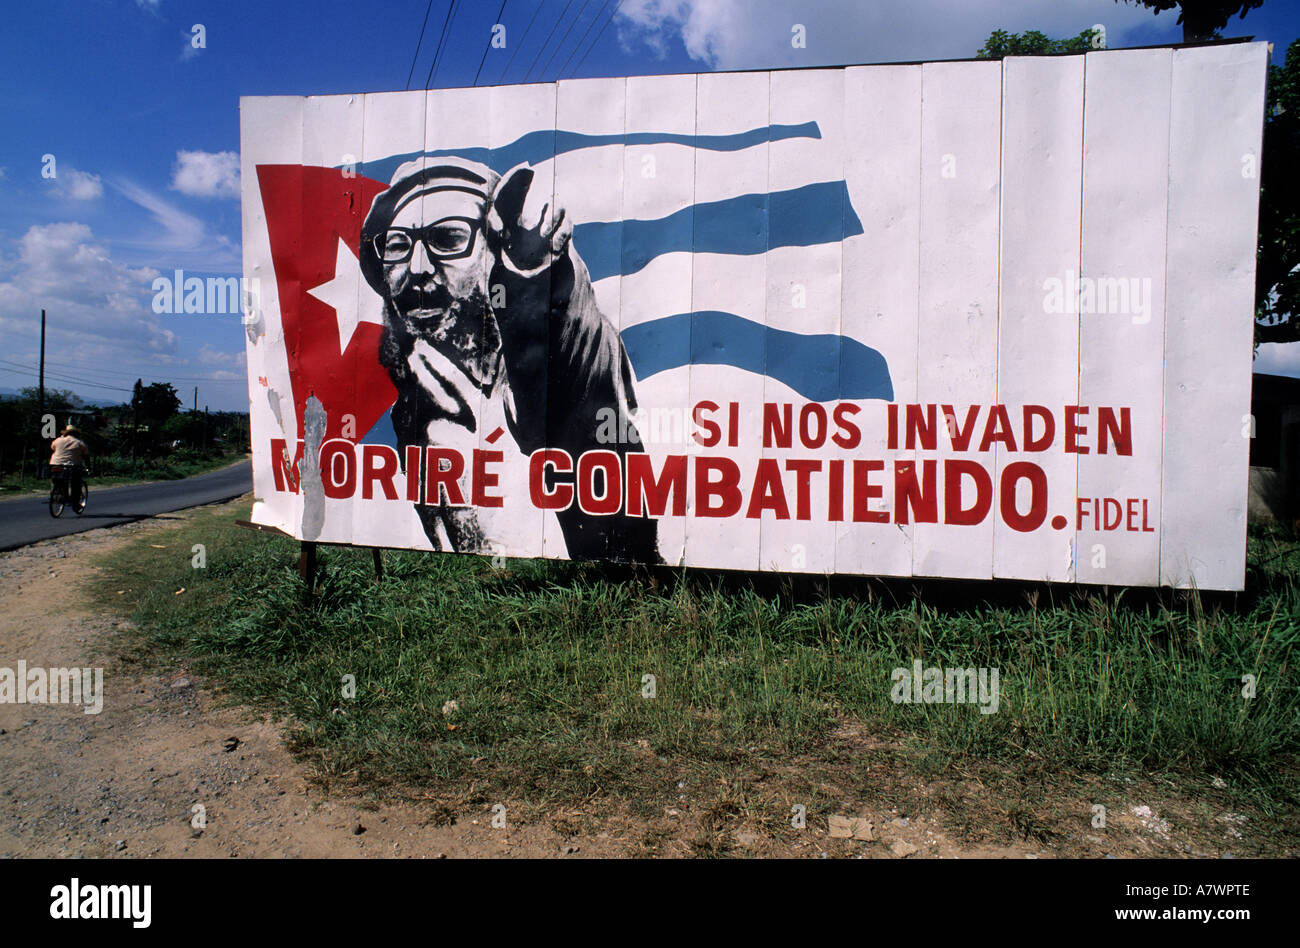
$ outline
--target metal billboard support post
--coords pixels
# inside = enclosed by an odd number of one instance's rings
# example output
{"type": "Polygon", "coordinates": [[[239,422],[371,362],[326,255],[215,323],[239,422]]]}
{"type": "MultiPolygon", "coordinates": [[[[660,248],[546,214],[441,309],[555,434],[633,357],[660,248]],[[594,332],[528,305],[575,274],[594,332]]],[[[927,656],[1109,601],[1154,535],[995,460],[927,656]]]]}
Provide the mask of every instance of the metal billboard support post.
{"type": "Polygon", "coordinates": [[[302,541],[299,559],[299,572],[304,584],[304,599],[309,602],[314,592],[317,563],[316,543],[311,541],[302,541]]]}
{"type": "MultiPolygon", "coordinates": [[[[309,601],[314,591],[317,568],[317,541],[300,541],[300,554],[298,560],[298,572],[304,584],[304,596],[309,601]]],[[[236,519],[235,525],[244,528],[291,538],[291,535],[277,528],[236,519]]],[[[383,578],[382,547],[372,547],[372,559],[375,571],[375,580],[378,584],[383,578]]],[[[346,544],[324,544],[328,545],[348,545],[346,544]]]]}
{"type": "MultiPolygon", "coordinates": [[[[314,592],[317,567],[317,543],[312,541],[302,541],[299,562],[299,573],[304,583],[304,596],[309,601],[314,592]]],[[[375,582],[380,583],[383,578],[383,565],[381,548],[372,548],[372,555],[375,572],[375,582]]]]}

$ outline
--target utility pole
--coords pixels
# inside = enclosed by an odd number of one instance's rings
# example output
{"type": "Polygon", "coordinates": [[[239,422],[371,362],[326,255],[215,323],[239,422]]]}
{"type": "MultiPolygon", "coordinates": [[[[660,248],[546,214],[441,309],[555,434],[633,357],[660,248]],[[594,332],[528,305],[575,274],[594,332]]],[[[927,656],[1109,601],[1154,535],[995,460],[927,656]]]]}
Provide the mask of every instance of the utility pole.
{"type": "Polygon", "coordinates": [[[39,395],[38,424],[44,425],[45,403],[44,374],[45,354],[46,311],[42,309],[41,316],[40,355],[39,380],[39,395]]]}
{"type": "Polygon", "coordinates": [[[197,414],[197,385],[194,389],[194,394],[193,411],[197,414]]]}
{"type": "Polygon", "coordinates": [[[132,467],[133,473],[136,468],[136,449],[138,418],[138,400],[142,384],[142,379],[137,379],[132,395],[131,406],[131,447],[132,467]]]}

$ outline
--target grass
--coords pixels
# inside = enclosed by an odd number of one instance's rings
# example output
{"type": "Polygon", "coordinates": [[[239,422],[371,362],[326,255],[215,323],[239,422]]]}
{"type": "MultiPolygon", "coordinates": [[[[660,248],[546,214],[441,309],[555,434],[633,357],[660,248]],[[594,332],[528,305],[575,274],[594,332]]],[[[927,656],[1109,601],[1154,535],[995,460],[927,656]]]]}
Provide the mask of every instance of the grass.
{"type": "MultiPolygon", "coordinates": [[[[847,732],[887,736],[894,762],[922,782],[980,769],[993,783],[1014,772],[1016,785],[998,807],[1002,822],[1027,838],[1043,838],[1032,800],[1063,773],[1099,780],[1123,773],[1170,774],[1191,788],[1226,777],[1238,801],[1266,813],[1295,813],[1300,699],[1297,646],[1300,625],[1300,547],[1278,532],[1251,535],[1247,591],[1224,595],[1037,585],[777,577],[520,560],[498,569],[479,557],[386,551],[384,581],[375,584],[369,551],[323,547],[321,586],[307,605],[295,570],[296,542],[234,528],[230,511],[196,515],[158,550],[143,540],[114,555],[95,582],[98,599],[129,610],[139,627],[130,645],[135,660],[179,662],[214,679],[235,700],[289,721],[292,747],[324,775],[382,794],[458,786],[462,804],[505,789],[539,807],[614,796],[649,814],[676,795],[662,762],[697,784],[727,782],[701,823],[697,851],[709,852],[720,837],[710,829],[744,810],[745,774],[805,760],[835,765],[852,780],[866,779],[861,748],[837,738],[847,732]],[[926,666],[999,668],[1001,709],[988,715],[969,705],[893,703],[890,673],[919,659],[926,666]],[[191,568],[191,544],[206,545],[207,568],[191,568]],[[1255,697],[1242,698],[1242,675],[1255,675],[1255,697]],[[355,698],[341,694],[348,675],[356,677],[355,698]],[[656,696],[642,696],[651,674],[656,696]]],[[[815,798],[819,787],[809,771],[788,776],[815,798]]]]}

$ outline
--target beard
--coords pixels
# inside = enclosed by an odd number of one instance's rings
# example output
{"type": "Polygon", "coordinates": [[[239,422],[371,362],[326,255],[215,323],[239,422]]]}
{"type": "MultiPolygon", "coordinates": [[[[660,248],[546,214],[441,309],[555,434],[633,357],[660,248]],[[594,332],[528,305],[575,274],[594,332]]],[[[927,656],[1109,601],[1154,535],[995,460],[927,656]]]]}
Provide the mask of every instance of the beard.
{"type": "Polygon", "coordinates": [[[464,297],[455,297],[443,283],[409,287],[387,302],[380,360],[392,373],[394,368],[405,365],[417,341],[422,340],[438,350],[463,371],[481,390],[488,391],[495,380],[501,345],[496,321],[483,288],[477,285],[464,297]],[[383,361],[387,355],[392,363],[383,361]]]}
{"type": "MultiPolygon", "coordinates": [[[[443,285],[409,289],[387,300],[378,356],[380,362],[387,370],[399,395],[393,409],[393,421],[400,444],[426,444],[425,428],[435,420],[446,419],[476,431],[474,410],[454,385],[448,384],[443,392],[431,392],[411,367],[417,344],[423,342],[445,357],[485,394],[492,389],[500,372],[501,350],[499,331],[485,292],[477,286],[464,298],[455,298],[443,285]]],[[[429,373],[440,378],[440,373],[426,363],[429,373]]]]}
{"type": "MultiPolygon", "coordinates": [[[[432,444],[428,429],[434,422],[447,421],[477,432],[477,396],[472,390],[466,392],[415,350],[422,342],[450,361],[483,394],[491,390],[501,371],[501,346],[496,320],[484,291],[477,286],[464,298],[455,298],[443,285],[409,289],[386,300],[384,325],[379,346],[379,362],[386,368],[398,393],[390,415],[399,446],[432,444]],[[423,378],[416,374],[412,361],[421,360],[423,378]]],[[[484,548],[484,536],[473,509],[418,503],[415,508],[433,548],[442,549],[437,527],[441,522],[453,551],[478,552],[484,548]]],[[[399,447],[399,456],[405,470],[405,452],[399,447]]]]}

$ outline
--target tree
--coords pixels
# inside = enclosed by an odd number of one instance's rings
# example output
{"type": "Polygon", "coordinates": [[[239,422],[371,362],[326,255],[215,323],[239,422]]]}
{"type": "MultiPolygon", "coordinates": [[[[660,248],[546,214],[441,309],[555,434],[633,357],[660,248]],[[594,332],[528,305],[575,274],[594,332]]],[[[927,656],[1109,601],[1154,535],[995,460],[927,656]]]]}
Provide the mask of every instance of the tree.
{"type": "MultiPolygon", "coordinates": [[[[70,390],[55,389],[47,387],[45,391],[45,405],[48,412],[54,413],[81,406],[84,402],[70,390]]],[[[21,388],[21,397],[33,406],[38,402],[40,389],[35,386],[21,388]]]]}
{"type": "Polygon", "coordinates": [[[153,383],[141,388],[135,398],[140,423],[147,425],[152,429],[160,429],[165,422],[180,410],[181,401],[175,388],[169,383],[153,383]]]}
{"type": "MultiPolygon", "coordinates": [[[[0,472],[17,470],[25,456],[27,460],[26,472],[31,473],[35,465],[43,462],[49,458],[48,446],[52,438],[48,437],[40,408],[40,391],[37,386],[24,387],[18,396],[0,397],[0,472]]],[[[72,391],[47,388],[45,392],[44,413],[54,416],[56,433],[71,420],[67,410],[79,407],[82,401],[72,391]]],[[[95,447],[94,441],[96,433],[93,419],[87,417],[76,422],[83,432],[83,437],[95,447]]]]}
{"type": "Polygon", "coordinates": [[[1256,281],[1256,342],[1300,342],[1300,254],[1300,185],[1294,170],[1300,162],[1300,39],[1288,48],[1284,66],[1271,66],[1269,71],[1267,104],[1260,173],[1261,184],[1259,222],[1260,234],[1256,281]]]}
{"type": "Polygon", "coordinates": [[[203,434],[203,417],[196,413],[174,414],[162,425],[162,432],[167,442],[178,441],[183,441],[187,447],[194,448],[200,444],[203,434]]]}
{"type": "Polygon", "coordinates": [[[131,451],[132,465],[134,466],[136,459],[137,436],[139,425],[139,403],[142,395],[143,387],[142,379],[137,379],[133,387],[131,402],[131,451]]]}
{"type": "Polygon", "coordinates": [[[135,434],[143,427],[147,432],[147,444],[155,446],[163,426],[167,420],[177,413],[181,405],[181,401],[174,387],[169,383],[152,383],[146,387],[139,378],[134,385],[131,402],[132,418],[132,453],[134,458],[135,434]]]}
{"type": "Polygon", "coordinates": [[[1232,16],[1238,14],[1243,19],[1250,10],[1259,8],[1264,0],[1121,0],[1127,4],[1138,3],[1158,13],[1175,8],[1179,8],[1179,16],[1176,22],[1183,26],[1183,41],[1187,43],[1205,41],[1216,37],[1217,33],[1226,27],[1232,16]]]}
{"type": "Polygon", "coordinates": [[[1083,52],[1093,48],[1094,30],[1088,29],[1073,37],[1066,39],[1053,39],[1038,31],[1013,34],[1003,30],[994,30],[984,45],[976,54],[977,59],[1001,59],[1007,56],[1020,55],[1039,55],[1083,52]]]}

